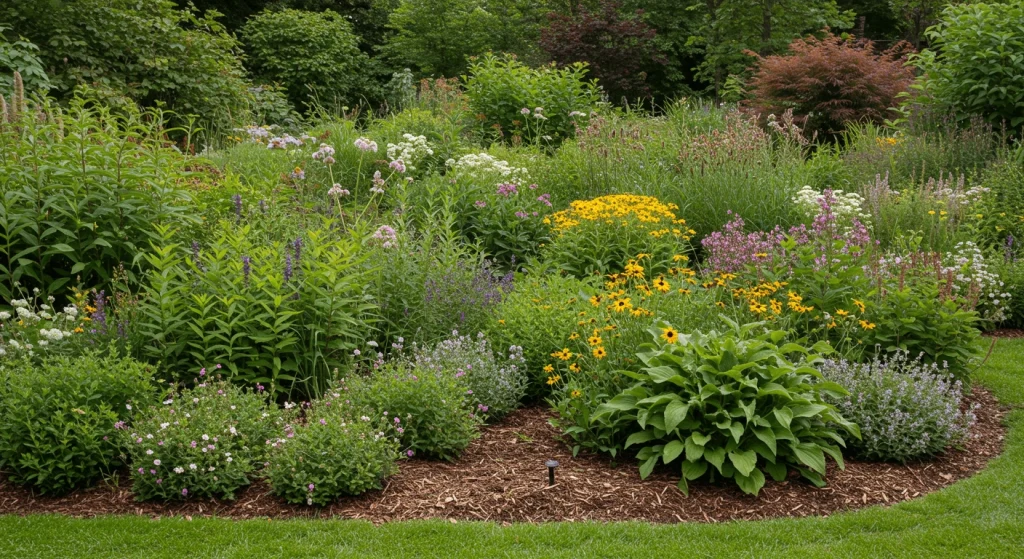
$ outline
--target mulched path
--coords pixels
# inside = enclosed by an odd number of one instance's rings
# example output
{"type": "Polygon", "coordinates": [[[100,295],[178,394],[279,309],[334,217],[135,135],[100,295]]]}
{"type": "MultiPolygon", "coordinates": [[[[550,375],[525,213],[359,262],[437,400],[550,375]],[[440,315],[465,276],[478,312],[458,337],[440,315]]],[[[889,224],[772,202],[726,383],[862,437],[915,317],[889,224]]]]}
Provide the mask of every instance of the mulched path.
{"type": "Polygon", "coordinates": [[[401,472],[388,480],[384,489],[341,501],[321,509],[288,505],[275,498],[261,481],[240,492],[235,502],[195,501],[176,503],[137,503],[126,486],[103,485],[57,498],[37,496],[0,478],[0,514],[58,513],[82,517],[109,514],[131,514],[159,517],[175,515],[188,517],[209,516],[236,518],[340,517],[365,519],[375,522],[430,518],[508,522],[640,520],[659,523],[700,522],[822,515],[873,505],[896,503],[935,491],[977,472],[1002,451],[1004,439],[1003,411],[990,393],[977,386],[969,400],[982,406],[977,410],[978,420],[964,449],[947,453],[930,461],[903,465],[849,461],[844,471],[830,463],[827,487],[819,489],[795,477],[783,482],[769,481],[757,498],[745,495],[733,486],[691,483],[689,498],[678,491],[674,471],[656,471],[647,481],[640,480],[636,464],[628,458],[617,463],[604,456],[584,455],[574,458],[547,421],[553,412],[538,407],[519,410],[497,425],[488,427],[455,464],[413,459],[401,463],[401,472]],[[545,459],[558,459],[557,484],[548,488],[545,459]]]}
{"type": "Polygon", "coordinates": [[[1024,330],[1018,329],[995,329],[987,332],[983,332],[983,336],[995,338],[1020,338],[1024,337],[1024,330]]]}

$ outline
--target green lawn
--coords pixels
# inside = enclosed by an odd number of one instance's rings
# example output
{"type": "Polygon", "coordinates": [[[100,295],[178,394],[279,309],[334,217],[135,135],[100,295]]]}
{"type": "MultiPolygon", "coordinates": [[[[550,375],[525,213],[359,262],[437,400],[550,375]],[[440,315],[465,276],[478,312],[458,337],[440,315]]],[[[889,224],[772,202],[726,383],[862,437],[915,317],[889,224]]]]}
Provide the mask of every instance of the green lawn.
{"type": "Polygon", "coordinates": [[[404,522],[375,527],[363,522],[336,520],[253,521],[126,518],[76,519],[50,516],[0,517],[0,558],[29,557],[392,557],[396,556],[493,557],[1024,557],[1024,409],[1024,344],[1024,340],[1000,340],[989,364],[976,374],[979,381],[994,391],[1003,403],[1019,408],[1009,415],[1010,430],[1006,452],[979,475],[924,498],[887,508],[873,508],[828,518],[657,526],[636,523],[515,525],[504,528],[490,523],[404,522]]]}

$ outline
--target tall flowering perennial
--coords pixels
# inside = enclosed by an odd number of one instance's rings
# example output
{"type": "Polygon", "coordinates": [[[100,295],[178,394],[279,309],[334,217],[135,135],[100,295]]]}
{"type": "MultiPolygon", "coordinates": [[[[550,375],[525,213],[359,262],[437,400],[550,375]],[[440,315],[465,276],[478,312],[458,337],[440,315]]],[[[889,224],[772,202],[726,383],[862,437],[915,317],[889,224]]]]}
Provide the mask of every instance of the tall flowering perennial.
{"type": "Polygon", "coordinates": [[[555,231],[561,233],[574,228],[585,222],[598,222],[623,226],[638,226],[644,229],[652,236],[673,235],[687,241],[695,232],[684,227],[686,221],[675,216],[678,205],[661,203],[656,197],[628,194],[614,194],[587,200],[572,201],[570,209],[556,212],[544,221],[555,231]]]}
{"type": "Polygon", "coordinates": [[[381,225],[372,235],[372,239],[380,243],[382,247],[387,249],[395,247],[398,244],[397,233],[393,228],[387,225],[381,225]]]}
{"type": "Polygon", "coordinates": [[[453,159],[446,160],[446,166],[450,168],[450,173],[456,178],[468,178],[476,180],[494,180],[495,184],[508,183],[525,184],[528,180],[530,172],[525,168],[511,166],[507,161],[501,160],[487,153],[466,154],[457,160],[453,159]]]}
{"type": "Polygon", "coordinates": [[[387,146],[387,158],[393,162],[400,162],[404,165],[403,169],[408,169],[410,172],[415,170],[417,165],[421,163],[427,158],[434,155],[434,151],[424,135],[416,136],[406,133],[403,136],[404,141],[394,144],[389,143],[387,146]]]}
{"type": "Polygon", "coordinates": [[[843,228],[851,228],[854,218],[865,224],[869,224],[871,216],[864,211],[865,200],[860,194],[853,192],[845,192],[841,190],[834,190],[828,189],[820,193],[810,186],[803,186],[793,198],[793,202],[805,217],[812,220],[822,213],[823,203],[828,204],[828,209],[843,228]]]}

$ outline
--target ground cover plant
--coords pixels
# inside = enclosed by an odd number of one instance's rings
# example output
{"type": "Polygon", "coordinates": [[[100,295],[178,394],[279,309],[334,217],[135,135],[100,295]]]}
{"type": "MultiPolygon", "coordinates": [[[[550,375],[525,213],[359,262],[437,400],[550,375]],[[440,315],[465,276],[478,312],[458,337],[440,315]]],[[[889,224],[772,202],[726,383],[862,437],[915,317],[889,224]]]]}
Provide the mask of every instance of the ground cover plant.
{"type": "MultiPolygon", "coordinates": [[[[1021,324],[1022,147],[1005,107],[955,106],[940,94],[938,65],[917,78],[854,37],[807,38],[785,47],[805,29],[767,10],[757,55],[721,48],[722,13],[745,14],[736,3],[704,17],[685,44],[717,91],[738,102],[682,97],[626,107],[610,96],[664,91],[646,82],[675,63],[632,82],[596,47],[592,69],[552,41],[565,30],[619,26],[636,33],[645,62],[658,63],[670,45],[658,39],[663,22],[644,17],[640,3],[603,3],[600,23],[590,11],[548,18],[533,4],[401,1],[379,34],[360,27],[360,10],[314,11],[296,3],[255,7],[249,21],[233,19],[241,44],[216,23],[217,14],[159,4],[165,34],[229,51],[243,46],[250,58],[226,60],[206,86],[229,84],[240,97],[203,97],[204,79],[136,84],[137,67],[112,70],[125,56],[87,49],[112,92],[92,81],[70,93],[68,80],[84,59],[42,60],[56,94],[26,92],[24,75],[12,74],[10,94],[0,99],[0,256],[0,413],[0,490],[101,495],[109,487],[167,511],[273,502],[285,514],[329,514],[344,503],[407,496],[409,490],[457,478],[474,487],[498,487],[486,505],[460,502],[463,493],[408,505],[428,516],[471,510],[488,519],[490,508],[601,486],[599,475],[622,464],[641,488],[670,479],[671,501],[752,503],[727,518],[749,517],[785,488],[810,498],[808,511],[833,512],[875,501],[850,494],[844,467],[874,468],[886,492],[915,477],[899,499],[948,485],[944,465],[967,449],[999,452],[999,410],[988,389],[1016,402],[1004,373],[985,377],[983,333],[1021,324]],[[841,58],[861,74],[801,96],[767,83],[767,67],[787,68],[810,80],[809,62],[841,58]],[[548,490],[516,461],[526,447],[571,461],[548,490]],[[424,43],[426,19],[480,31],[444,52],[424,43]],[[561,57],[547,66],[529,43],[539,37],[561,57]],[[520,54],[475,52],[473,42],[508,45],[520,54]],[[466,75],[415,82],[442,65],[466,75]],[[468,473],[482,467],[506,469],[496,478],[468,473]],[[136,107],[168,100],[181,111],[136,107]],[[840,494],[844,506],[813,504],[840,494]],[[388,66],[409,56],[410,69],[388,66]],[[763,65],[746,74],[742,60],[763,65]],[[296,44],[309,31],[316,43],[296,44]]],[[[1005,8],[948,9],[915,60],[949,66],[966,23],[1005,8]]],[[[62,9],[57,39],[35,29],[40,17],[13,20],[50,44],[80,25],[73,14],[138,23],[142,15],[86,3],[62,9]]],[[[847,22],[833,2],[814,2],[820,21],[847,22]]],[[[1013,60],[989,60],[1013,74],[1013,60]]]]}

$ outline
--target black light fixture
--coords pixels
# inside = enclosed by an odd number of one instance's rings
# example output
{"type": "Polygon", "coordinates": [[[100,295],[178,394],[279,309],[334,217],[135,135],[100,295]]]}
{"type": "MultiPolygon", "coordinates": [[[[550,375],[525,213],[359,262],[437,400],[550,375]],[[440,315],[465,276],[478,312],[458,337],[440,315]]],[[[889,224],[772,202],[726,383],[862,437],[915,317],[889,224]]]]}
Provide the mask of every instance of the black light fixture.
{"type": "Polygon", "coordinates": [[[558,461],[552,459],[548,459],[545,463],[548,469],[548,476],[549,486],[553,486],[555,483],[555,468],[559,465],[558,461]]]}

